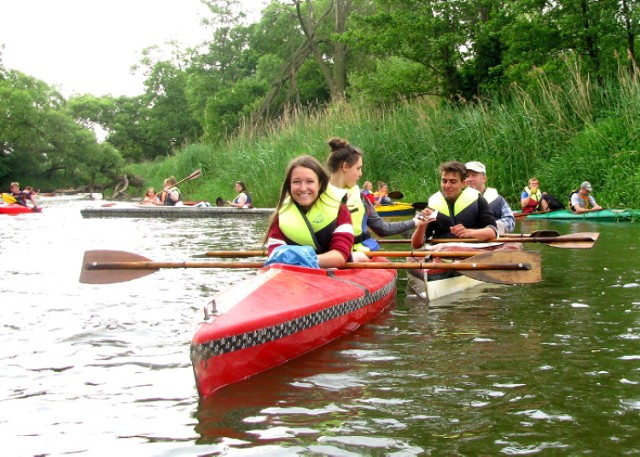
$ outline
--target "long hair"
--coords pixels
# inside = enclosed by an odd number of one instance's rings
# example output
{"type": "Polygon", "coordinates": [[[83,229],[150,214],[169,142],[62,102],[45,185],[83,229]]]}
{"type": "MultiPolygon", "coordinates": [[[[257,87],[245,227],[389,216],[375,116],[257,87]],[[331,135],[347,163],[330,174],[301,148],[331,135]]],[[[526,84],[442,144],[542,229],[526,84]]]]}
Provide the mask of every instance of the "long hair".
{"type": "Polygon", "coordinates": [[[241,186],[241,192],[243,192],[248,193],[247,188],[244,182],[242,181],[236,181],[235,184],[237,184],[241,186]]]}
{"type": "Polygon", "coordinates": [[[356,164],[363,155],[361,150],[351,145],[347,140],[338,138],[333,138],[328,141],[328,143],[331,149],[331,153],[327,159],[327,167],[330,173],[334,173],[340,170],[344,162],[350,167],[356,164]]]}
{"type": "Polygon", "coordinates": [[[283,206],[285,201],[291,194],[291,176],[295,168],[302,167],[310,169],[317,175],[319,183],[318,198],[326,191],[329,183],[329,176],[323,166],[315,157],[308,155],[302,155],[291,160],[287,167],[278,202],[275,211],[270,218],[270,223],[269,221],[267,232],[263,241],[265,241],[275,221],[275,217],[283,206]]]}

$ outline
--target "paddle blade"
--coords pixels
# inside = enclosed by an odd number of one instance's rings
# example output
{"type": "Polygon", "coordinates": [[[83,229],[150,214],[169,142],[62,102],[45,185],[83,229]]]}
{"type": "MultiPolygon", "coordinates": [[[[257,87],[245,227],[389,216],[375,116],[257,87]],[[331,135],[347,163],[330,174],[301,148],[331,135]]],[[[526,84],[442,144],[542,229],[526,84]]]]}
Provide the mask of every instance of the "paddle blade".
{"type": "Polygon", "coordinates": [[[428,206],[427,202],[414,202],[413,204],[412,202],[412,207],[417,210],[420,211],[424,209],[428,206]]]}
{"type": "Polygon", "coordinates": [[[562,235],[554,230],[539,230],[533,232],[529,234],[525,233],[516,234],[512,233],[504,234],[500,235],[500,237],[512,238],[533,237],[557,237],[562,235]]]}
{"type": "Polygon", "coordinates": [[[95,269],[91,267],[97,264],[131,262],[147,262],[149,259],[136,254],[123,251],[103,250],[91,250],[85,252],[83,260],[79,282],[87,284],[109,284],[129,281],[143,277],[158,271],[158,269],[123,269],[119,268],[109,269],[95,269]]]}
{"type": "Polygon", "coordinates": [[[536,251],[510,251],[495,251],[482,254],[462,260],[460,263],[472,264],[488,264],[493,266],[493,269],[472,270],[458,270],[463,274],[477,280],[490,283],[503,284],[524,284],[539,283],[542,279],[541,272],[540,253],[536,251]],[[525,269],[502,269],[501,265],[505,267],[512,265],[520,265],[525,269]]]}
{"type": "Polygon", "coordinates": [[[545,237],[531,238],[548,246],[559,248],[586,249],[592,248],[599,237],[600,233],[598,232],[586,232],[582,233],[578,233],[560,236],[555,238],[551,237],[545,239],[545,237]]]}
{"type": "Polygon", "coordinates": [[[195,179],[201,176],[202,174],[202,169],[199,169],[195,170],[188,176],[183,180],[190,180],[195,179]]]}
{"type": "Polygon", "coordinates": [[[404,194],[402,192],[398,191],[392,191],[387,194],[391,199],[398,200],[404,198],[404,194]]]}

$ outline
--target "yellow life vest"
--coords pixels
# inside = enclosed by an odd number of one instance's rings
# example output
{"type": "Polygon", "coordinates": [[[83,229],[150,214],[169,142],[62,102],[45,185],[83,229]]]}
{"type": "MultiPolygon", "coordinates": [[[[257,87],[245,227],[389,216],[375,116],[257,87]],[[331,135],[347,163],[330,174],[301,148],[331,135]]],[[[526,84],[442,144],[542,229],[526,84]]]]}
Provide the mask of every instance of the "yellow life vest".
{"type": "Polygon", "coordinates": [[[459,215],[465,209],[478,200],[479,192],[473,188],[467,187],[462,192],[456,200],[454,204],[454,215],[450,214],[449,206],[442,192],[438,192],[430,197],[428,202],[428,206],[433,209],[446,216],[450,217],[459,215]]]}
{"type": "MultiPolygon", "coordinates": [[[[357,185],[346,189],[347,193],[347,199],[346,203],[351,215],[354,234],[356,240],[361,240],[366,230],[365,226],[366,209],[362,199],[359,187],[357,185]]],[[[353,251],[367,252],[371,250],[370,248],[362,244],[362,242],[356,242],[353,247],[353,251]]]]}
{"type": "Polygon", "coordinates": [[[345,193],[332,186],[328,186],[327,190],[318,198],[307,212],[303,213],[290,197],[287,198],[279,212],[279,227],[288,240],[297,245],[313,247],[318,253],[327,252],[332,234],[335,228],[338,212],[345,193]]]}
{"type": "Polygon", "coordinates": [[[542,194],[540,190],[541,189],[537,189],[535,193],[532,193],[531,189],[527,186],[524,187],[524,192],[526,192],[530,197],[531,198],[538,202],[542,199],[542,194]]]}

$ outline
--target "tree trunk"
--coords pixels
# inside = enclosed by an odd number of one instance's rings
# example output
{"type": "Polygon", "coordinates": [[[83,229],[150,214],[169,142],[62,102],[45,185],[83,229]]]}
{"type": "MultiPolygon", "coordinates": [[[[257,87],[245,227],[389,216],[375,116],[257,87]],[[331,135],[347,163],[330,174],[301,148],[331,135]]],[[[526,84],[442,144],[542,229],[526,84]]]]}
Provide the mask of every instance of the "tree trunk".
{"type": "Polygon", "coordinates": [[[320,23],[329,15],[334,5],[332,1],[327,10],[318,21],[315,20],[313,6],[311,0],[304,0],[307,7],[307,16],[308,20],[304,17],[301,6],[302,0],[295,0],[296,14],[312,54],[323,75],[329,89],[332,99],[339,98],[336,82],[332,72],[324,58],[324,54],[320,50],[316,36],[316,31],[320,23]]]}
{"type": "MultiPolygon", "coordinates": [[[[345,45],[339,41],[334,42],[334,54],[333,58],[334,62],[333,75],[335,86],[335,97],[339,99],[343,99],[346,91],[346,70],[347,49],[345,45]]],[[[335,33],[340,35],[346,32],[347,28],[347,20],[351,11],[351,0],[336,0],[335,17],[335,33]]]]}

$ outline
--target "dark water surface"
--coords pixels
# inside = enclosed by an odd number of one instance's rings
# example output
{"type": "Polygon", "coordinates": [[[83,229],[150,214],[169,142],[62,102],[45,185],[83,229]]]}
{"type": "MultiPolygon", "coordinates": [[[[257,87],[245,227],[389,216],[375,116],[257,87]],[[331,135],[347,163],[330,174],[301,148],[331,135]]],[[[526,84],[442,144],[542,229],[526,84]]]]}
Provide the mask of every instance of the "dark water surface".
{"type": "Polygon", "coordinates": [[[0,259],[0,429],[4,449],[17,456],[54,455],[339,455],[640,455],[640,223],[594,224],[540,221],[520,225],[527,232],[546,227],[565,233],[598,230],[602,235],[593,250],[575,250],[529,245],[542,253],[543,283],[513,287],[483,286],[427,304],[405,294],[406,282],[402,273],[396,305],[367,326],[304,357],[223,390],[205,401],[198,398],[189,359],[189,344],[198,311],[214,293],[248,274],[238,270],[165,270],[131,282],[102,286],[77,283],[85,249],[118,249],[137,253],[154,260],[188,260],[191,255],[211,250],[236,249],[260,239],[265,221],[226,220],[81,219],[79,209],[95,203],[69,197],[44,200],[45,213],[1,218],[0,259]]]}

